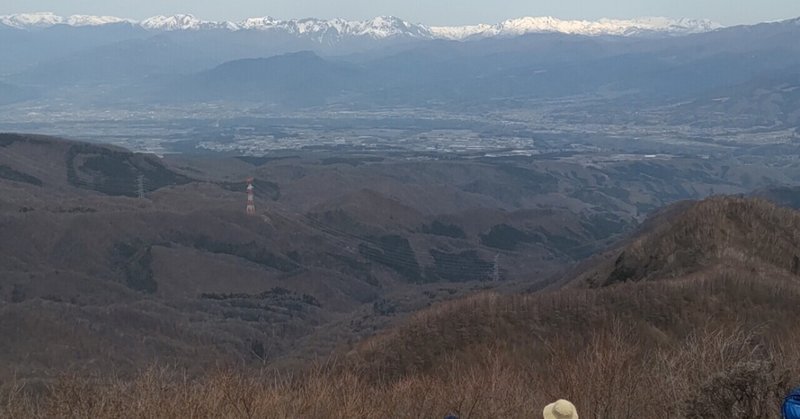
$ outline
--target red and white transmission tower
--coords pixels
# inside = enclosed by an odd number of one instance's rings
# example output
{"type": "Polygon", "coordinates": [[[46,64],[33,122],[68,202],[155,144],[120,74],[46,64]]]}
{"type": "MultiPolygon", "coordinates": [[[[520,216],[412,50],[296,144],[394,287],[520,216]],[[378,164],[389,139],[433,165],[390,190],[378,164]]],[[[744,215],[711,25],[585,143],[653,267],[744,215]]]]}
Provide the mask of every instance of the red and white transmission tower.
{"type": "Polygon", "coordinates": [[[254,198],[254,188],[253,184],[254,178],[251,177],[246,180],[247,184],[247,199],[246,214],[250,216],[256,215],[256,212],[254,198]]]}

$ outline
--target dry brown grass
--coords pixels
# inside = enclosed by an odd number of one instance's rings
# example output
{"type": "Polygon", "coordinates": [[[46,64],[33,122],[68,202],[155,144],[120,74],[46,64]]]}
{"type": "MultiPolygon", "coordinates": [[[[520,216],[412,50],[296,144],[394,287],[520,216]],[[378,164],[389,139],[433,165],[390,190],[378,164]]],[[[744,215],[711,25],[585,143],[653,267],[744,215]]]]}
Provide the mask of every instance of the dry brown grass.
{"type": "Polygon", "coordinates": [[[800,353],[794,348],[800,339],[800,325],[793,321],[800,313],[797,285],[785,279],[754,281],[727,275],[661,283],[632,284],[607,290],[574,290],[531,296],[484,295],[422,313],[400,329],[368,343],[351,355],[290,377],[271,371],[217,371],[193,380],[171,369],[151,368],[132,380],[64,376],[47,388],[34,391],[5,382],[0,399],[0,417],[73,418],[253,418],[436,418],[453,411],[463,418],[536,418],[544,405],[561,396],[575,402],[584,418],[677,418],[681,417],[778,418],[780,397],[793,384],[800,384],[800,353]],[[736,301],[735,316],[722,309],[736,301]]]}
{"type": "Polygon", "coordinates": [[[783,208],[764,200],[727,197],[716,197],[692,204],[682,203],[676,206],[680,211],[665,210],[663,215],[654,217],[624,249],[616,249],[607,253],[604,262],[591,264],[588,270],[579,274],[573,285],[605,286],[620,282],[658,280],[681,277],[721,263],[735,262],[750,267],[769,265],[800,275],[800,212],[787,208],[783,208]]]}
{"type": "Polygon", "coordinates": [[[779,418],[780,398],[793,386],[800,385],[800,285],[795,264],[800,217],[759,202],[715,199],[694,208],[685,217],[653,233],[659,239],[642,238],[627,251],[653,270],[644,270],[643,280],[658,272],[681,273],[680,278],[667,281],[634,281],[601,289],[575,288],[525,295],[484,294],[433,307],[332,361],[289,377],[273,371],[219,371],[191,379],[171,369],[151,368],[132,380],[65,376],[43,389],[30,389],[18,383],[0,383],[0,417],[69,418],[436,418],[451,412],[466,418],[538,418],[544,405],[560,397],[574,401],[583,419],[698,418],[754,419],[779,418]],[[690,245],[700,252],[683,258],[668,257],[690,245]],[[666,257],[647,262],[643,256],[650,251],[666,257]],[[713,216],[724,221],[703,225],[702,219],[713,216]]]}
{"type": "Polygon", "coordinates": [[[693,335],[676,348],[645,352],[630,345],[624,331],[618,330],[599,335],[592,344],[575,353],[566,340],[552,345],[550,354],[543,366],[531,367],[507,352],[485,348],[474,365],[448,364],[447,372],[433,375],[420,374],[381,384],[350,372],[319,369],[303,377],[278,378],[270,374],[219,372],[198,380],[189,380],[172,371],[152,368],[132,381],[64,377],[37,398],[18,388],[4,391],[0,413],[4,417],[71,418],[326,418],[432,418],[454,412],[465,418],[538,418],[541,407],[558,397],[568,397],[579,406],[583,418],[659,418],[682,417],[777,418],[779,398],[786,386],[786,376],[797,376],[797,360],[766,353],[751,341],[754,336],[740,330],[715,330],[693,335]],[[754,393],[745,402],[737,401],[736,394],[754,393]],[[741,376],[751,380],[742,384],[741,376]],[[713,417],[708,412],[723,413],[713,417]]]}

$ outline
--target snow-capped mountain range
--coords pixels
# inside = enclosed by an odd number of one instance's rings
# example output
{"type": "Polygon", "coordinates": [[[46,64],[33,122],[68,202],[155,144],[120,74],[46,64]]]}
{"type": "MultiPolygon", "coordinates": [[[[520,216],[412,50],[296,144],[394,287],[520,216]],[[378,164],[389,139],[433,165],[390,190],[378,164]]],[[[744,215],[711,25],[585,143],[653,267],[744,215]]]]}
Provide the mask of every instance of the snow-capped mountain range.
{"type": "Polygon", "coordinates": [[[592,36],[610,35],[619,36],[630,36],[648,33],[662,33],[675,35],[708,32],[723,27],[709,20],[687,19],[645,18],[630,20],[621,20],[603,19],[596,21],[574,20],[570,21],[547,17],[525,17],[505,21],[495,25],[480,25],[449,27],[434,27],[430,28],[433,34],[441,38],[457,40],[475,37],[517,36],[529,33],[544,33],[548,32],[592,36]]]}
{"type": "Polygon", "coordinates": [[[633,36],[647,34],[679,35],[712,31],[722,26],[708,20],[692,19],[647,18],[628,20],[603,19],[598,21],[562,20],[550,17],[527,17],[508,20],[495,25],[485,24],[465,26],[437,27],[411,23],[395,17],[379,17],[364,21],[352,21],[341,19],[303,19],[281,20],[270,17],[251,18],[238,22],[223,21],[219,22],[202,20],[187,14],[168,16],[156,16],[140,21],[108,16],[75,15],[66,17],[45,12],[0,16],[0,24],[23,30],[35,30],[59,25],[82,26],[99,26],[124,23],[140,27],[149,31],[185,31],[216,30],[239,31],[248,30],[279,31],[320,40],[335,37],[368,37],[376,39],[399,37],[458,40],[477,38],[518,36],[530,33],[559,33],[592,36],[610,35],[619,36],[633,36]]]}
{"type": "Polygon", "coordinates": [[[19,29],[36,29],[45,28],[58,25],[81,26],[99,26],[108,24],[121,23],[127,22],[133,24],[138,23],[132,20],[108,16],[75,15],[64,17],[50,13],[44,12],[42,13],[14,14],[0,16],[0,24],[19,29]]]}

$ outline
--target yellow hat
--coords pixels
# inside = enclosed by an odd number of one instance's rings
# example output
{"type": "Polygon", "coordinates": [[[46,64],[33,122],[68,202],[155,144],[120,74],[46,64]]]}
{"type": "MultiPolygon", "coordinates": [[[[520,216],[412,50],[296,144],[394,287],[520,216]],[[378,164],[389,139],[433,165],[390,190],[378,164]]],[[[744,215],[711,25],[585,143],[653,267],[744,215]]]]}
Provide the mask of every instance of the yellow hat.
{"type": "Polygon", "coordinates": [[[561,399],[546,406],[543,411],[543,415],[544,419],[579,419],[576,407],[569,401],[561,399]]]}

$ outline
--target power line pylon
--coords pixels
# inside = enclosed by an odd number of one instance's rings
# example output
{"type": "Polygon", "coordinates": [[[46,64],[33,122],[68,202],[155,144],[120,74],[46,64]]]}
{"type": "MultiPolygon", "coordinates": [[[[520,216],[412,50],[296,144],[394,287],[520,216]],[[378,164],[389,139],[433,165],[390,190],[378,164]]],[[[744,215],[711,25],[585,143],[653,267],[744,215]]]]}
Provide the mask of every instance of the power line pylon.
{"type": "Polygon", "coordinates": [[[256,211],[254,199],[254,188],[253,184],[254,178],[251,177],[246,180],[247,184],[247,200],[246,213],[248,216],[252,216],[256,215],[256,211]]]}
{"type": "Polygon", "coordinates": [[[494,282],[499,282],[501,278],[500,261],[500,255],[498,252],[494,260],[493,269],[493,274],[492,278],[494,282]]]}
{"type": "Polygon", "coordinates": [[[140,174],[137,178],[137,194],[139,199],[144,199],[145,197],[144,176],[140,174]]]}

